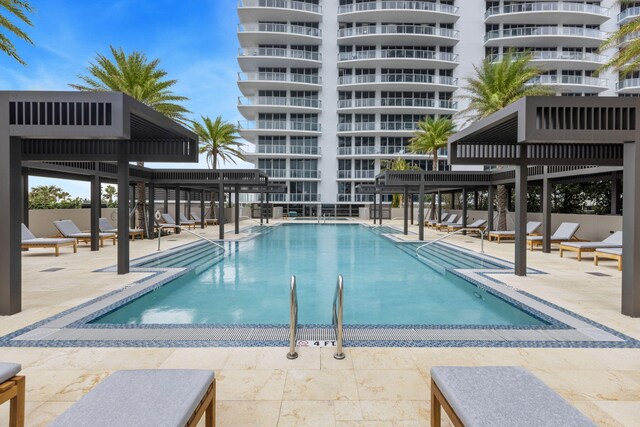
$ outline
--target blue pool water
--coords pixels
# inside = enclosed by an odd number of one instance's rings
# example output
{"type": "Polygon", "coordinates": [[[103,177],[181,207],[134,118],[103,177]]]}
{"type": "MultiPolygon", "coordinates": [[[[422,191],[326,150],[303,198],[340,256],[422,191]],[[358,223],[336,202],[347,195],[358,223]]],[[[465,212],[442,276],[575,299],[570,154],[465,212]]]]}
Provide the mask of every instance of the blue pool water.
{"type": "MultiPolygon", "coordinates": [[[[227,254],[224,260],[198,274],[191,272],[98,319],[93,323],[138,324],[287,324],[289,320],[289,279],[293,273],[297,278],[300,324],[330,324],[332,303],[338,274],[344,275],[344,324],[372,325],[540,325],[544,322],[454,275],[440,273],[416,259],[411,250],[403,250],[391,241],[357,225],[313,224],[286,224],[250,241],[241,243],[237,252],[227,254]]],[[[195,262],[196,255],[189,255],[181,262],[195,262]]]]}

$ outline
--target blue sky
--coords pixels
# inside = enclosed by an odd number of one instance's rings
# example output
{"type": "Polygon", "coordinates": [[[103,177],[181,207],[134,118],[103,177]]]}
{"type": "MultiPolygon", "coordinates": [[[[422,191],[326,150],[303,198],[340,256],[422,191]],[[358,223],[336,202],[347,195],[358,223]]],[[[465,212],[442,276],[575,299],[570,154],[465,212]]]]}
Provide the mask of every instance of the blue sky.
{"type": "MultiPolygon", "coordinates": [[[[221,114],[225,120],[235,122],[242,119],[236,108],[239,91],[236,84],[238,39],[236,35],[237,21],[237,0],[32,0],[37,10],[33,17],[34,27],[27,30],[35,46],[16,41],[20,54],[28,65],[22,66],[7,56],[0,55],[0,90],[70,90],[67,84],[79,82],[77,76],[84,73],[87,66],[95,57],[96,53],[108,54],[110,45],[121,47],[127,52],[137,50],[145,52],[148,58],[161,60],[160,66],[169,73],[168,77],[179,81],[174,87],[176,93],[191,98],[185,104],[194,114],[194,118],[204,114],[213,117],[221,114]]],[[[74,196],[88,197],[89,184],[31,178],[31,185],[61,185],[74,196]]],[[[253,167],[246,163],[239,163],[239,167],[253,167]]],[[[198,167],[207,167],[202,159],[198,167]]],[[[153,167],[170,165],[149,164],[153,167]]]]}

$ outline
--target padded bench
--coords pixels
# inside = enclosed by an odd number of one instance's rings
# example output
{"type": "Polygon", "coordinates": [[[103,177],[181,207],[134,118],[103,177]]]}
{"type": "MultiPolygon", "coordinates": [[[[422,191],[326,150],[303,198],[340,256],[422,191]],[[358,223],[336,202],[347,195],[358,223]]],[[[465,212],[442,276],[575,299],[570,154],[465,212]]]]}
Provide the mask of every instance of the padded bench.
{"type": "Polygon", "coordinates": [[[25,377],[16,375],[21,371],[21,365],[13,363],[0,363],[0,404],[10,401],[9,422],[9,427],[23,427],[25,420],[25,377]]]}
{"type": "Polygon", "coordinates": [[[596,425],[563,398],[557,394],[536,377],[524,368],[518,367],[501,366],[495,367],[432,367],[431,372],[431,426],[441,426],[441,405],[455,426],[490,426],[494,427],[507,426],[583,427],[596,425]]]}
{"type": "Polygon", "coordinates": [[[204,370],[178,370],[139,370],[117,371],[99,384],[55,420],[49,427],[75,427],[80,426],[103,427],[121,427],[196,426],[204,414],[206,427],[213,427],[215,423],[215,372],[204,370]]]}

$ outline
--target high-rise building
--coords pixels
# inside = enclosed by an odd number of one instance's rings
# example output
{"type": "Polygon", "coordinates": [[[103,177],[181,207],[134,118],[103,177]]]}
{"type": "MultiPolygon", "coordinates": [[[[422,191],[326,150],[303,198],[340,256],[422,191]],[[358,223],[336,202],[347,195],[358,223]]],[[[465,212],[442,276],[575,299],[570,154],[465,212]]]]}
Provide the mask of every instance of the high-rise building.
{"type": "MultiPolygon", "coordinates": [[[[240,41],[238,83],[243,96],[239,101],[239,110],[247,120],[240,123],[241,135],[256,147],[247,157],[275,181],[287,184],[288,194],[275,196],[274,203],[306,208],[305,213],[314,214],[318,205],[354,209],[372,202],[371,196],[356,194],[355,187],[361,183],[370,183],[387,161],[402,158],[423,169],[433,169],[432,155],[413,155],[406,149],[418,120],[428,116],[453,116],[466,102],[458,98],[474,67],[487,57],[497,61],[507,51],[533,53],[533,64],[545,69],[537,81],[555,87],[561,96],[623,96],[640,94],[640,74],[633,74],[623,79],[611,73],[595,74],[608,57],[596,51],[608,34],[630,19],[640,15],[640,2],[619,6],[615,0],[591,1],[518,1],[444,0],[422,1],[353,0],[240,0],[238,36],[240,41]]],[[[444,149],[439,164],[441,170],[448,167],[444,149]]]]}

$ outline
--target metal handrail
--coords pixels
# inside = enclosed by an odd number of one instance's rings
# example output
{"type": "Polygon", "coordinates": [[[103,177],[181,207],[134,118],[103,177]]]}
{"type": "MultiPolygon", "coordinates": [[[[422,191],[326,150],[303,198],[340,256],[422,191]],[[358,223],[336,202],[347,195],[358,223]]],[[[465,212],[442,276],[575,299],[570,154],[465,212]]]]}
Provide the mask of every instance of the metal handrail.
{"type": "Polygon", "coordinates": [[[430,241],[416,248],[416,256],[420,256],[419,252],[421,249],[438,242],[457,234],[462,232],[471,231],[479,231],[481,235],[481,248],[480,253],[484,253],[484,241],[485,229],[477,228],[462,228],[435,240],[430,241]]]}
{"type": "Polygon", "coordinates": [[[266,225],[262,224],[258,221],[253,218],[246,216],[239,216],[238,219],[240,220],[244,218],[249,220],[255,222],[261,226],[265,226],[266,225]]]}
{"type": "Polygon", "coordinates": [[[339,273],[333,302],[332,323],[336,332],[336,342],[337,348],[333,358],[340,360],[345,359],[345,355],[343,352],[343,289],[344,285],[343,276],[339,273]]]}
{"type": "MultiPolygon", "coordinates": [[[[387,222],[391,222],[398,219],[404,219],[404,216],[400,217],[396,217],[392,218],[387,222]]],[[[378,228],[382,226],[383,225],[382,222],[381,222],[382,223],[376,226],[372,226],[371,228],[378,228]]],[[[382,219],[380,219],[381,221],[382,221],[382,219]]]]}
{"type": "Polygon", "coordinates": [[[214,241],[185,228],[179,225],[169,225],[161,224],[156,227],[159,229],[158,238],[158,247],[157,251],[160,251],[160,246],[162,233],[162,229],[167,228],[174,228],[172,229],[178,228],[181,230],[191,234],[199,238],[219,247],[226,252],[226,248],[222,245],[214,241]]]}
{"type": "Polygon", "coordinates": [[[290,310],[289,347],[289,351],[287,355],[287,359],[295,359],[299,356],[296,350],[297,326],[298,324],[298,305],[297,294],[296,279],[295,275],[292,275],[290,281],[290,310]]]}

